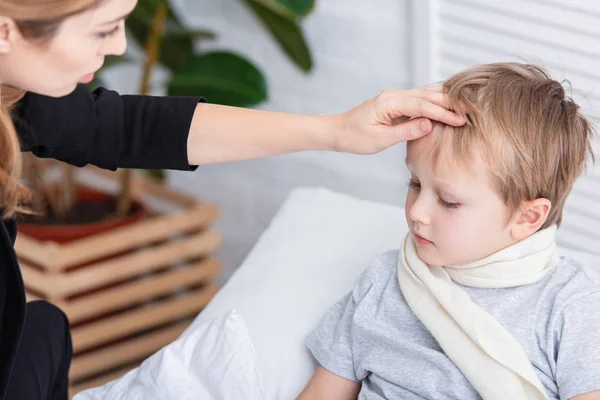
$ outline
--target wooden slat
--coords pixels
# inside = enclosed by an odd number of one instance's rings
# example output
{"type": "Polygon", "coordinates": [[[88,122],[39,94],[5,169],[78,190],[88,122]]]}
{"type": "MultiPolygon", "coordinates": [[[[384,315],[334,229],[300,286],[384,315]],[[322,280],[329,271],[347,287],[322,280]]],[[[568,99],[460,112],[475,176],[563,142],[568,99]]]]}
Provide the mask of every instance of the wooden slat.
{"type": "Polygon", "coordinates": [[[211,285],[180,297],[176,297],[146,308],[137,309],[110,317],[73,329],[72,333],[73,343],[73,349],[75,353],[127,336],[136,332],[145,330],[158,325],[172,321],[177,318],[191,314],[196,314],[205,307],[219,289],[217,285],[211,285]]]}
{"type": "Polygon", "coordinates": [[[14,246],[16,252],[20,259],[25,259],[35,264],[41,265],[41,263],[52,264],[56,262],[61,250],[59,244],[52,242],[42,242],[21,233],[19,233],[14,246]]]}
{"type": "Polygon", "coordinates": [[[141,281],[137,281],[102,291],[98,293],[87,295],[67,303],[63,310],[68,316],[71,324],[75,324],[84,319],[130,306],[151,297],[163,296],[182,286],[193,285],[211,280],[220,272],[220,262],[214,259],[210,259],[184,266],[141,281]]]}
{"type": "Polygon", "coordinates": [[[52,293],[52,288],[54,279],[34,268],[25,262],[21,260],[19,262],[21,272],[25,283],[26,289],[29,288],[36,292],[40,293],[47,296],[48,292],[52,293]]]}
{"type": "Polygon", "coordinates": [[[208,230],[190,236],[184,239],[167,243],[157,247],[139,250],[135,252],[87,266],[81,269],[64,274],[51,275],[42,273],[28,266],[26,262],[22,261],[25,285],[47,296],[57,298],[63,298],[109,284],[119,282],[169,265],[178,261],[184,261],[188,259],[211,255],[220,247],[222,239],[216,231],[208,230]]]}
{"type": "Polygon", "coordinates": [[[41,297],[38,296],[27,291],[26,292],[26,301],[29,302],[34,301],[41,300],[41,297]]]}
{"type": "Polygon", "coordinates": [[[72,397],[76,394],[84,390],[101,386],[109,382],[119,378],[123,376],[138,366],[133,365],[129,366],[115,370],[107,374],[88,380],[70,386],[69,393],[70,397],[72,397]]]}
{"type": "Polygon", "coordinates": [[[163,245],[159,247],[141,250],[134,253],[95,264],[77,271],[67,274],[64,279],[59,282],[57,290],[63,296],[74,294],[112,283],[116,283],[135,276],[158,269],[173,263],[191,258],[212,255],[219,247],[222,240],[220,235],[214,231],[209,230],[194,235],[182,240],[163,245]]]}
{"type": "Polygon", "coordinates": [[[138,338],[132,339],[126,341],[92,353],[74,357],[71,365],[70,374],[70,378],[73,382],[84,378],[149,356],[178,338],[190,324],[192,320],[188,320],[158,331],[153,332],[138,338]]]}
{"type": "Polygon", "coordinates": [[[201,204],[185,212],[172,215],[167,215],[155,217],[130,225],[59,246],[60,251],[53,255],[53,259],[48,260],[46,252],[38,252],[30,247],[22,248],[18,238],[15,244],[15,248],[19,257],[32,262],[50,271],[59,271],[77,265],[122,252],[156,241],[167,238],[180,232],[188,232],[195,229],[200,229],[207,226],[217,217],[218,212],[216,206],[201,204]]]}

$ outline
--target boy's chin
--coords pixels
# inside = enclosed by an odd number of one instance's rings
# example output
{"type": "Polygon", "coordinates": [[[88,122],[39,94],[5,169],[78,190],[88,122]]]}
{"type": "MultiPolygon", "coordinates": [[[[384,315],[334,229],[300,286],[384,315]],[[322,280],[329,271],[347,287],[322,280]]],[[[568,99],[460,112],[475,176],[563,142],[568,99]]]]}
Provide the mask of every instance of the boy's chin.
{"type": "Polygon", "coordinates": [[[426,250],[417,248],[417,254],[420,259],[426,264],[432,267],[438,267],[447,265],[449,265],[443,261],[440,257],[437,257],[431,254],[426,250]]]}

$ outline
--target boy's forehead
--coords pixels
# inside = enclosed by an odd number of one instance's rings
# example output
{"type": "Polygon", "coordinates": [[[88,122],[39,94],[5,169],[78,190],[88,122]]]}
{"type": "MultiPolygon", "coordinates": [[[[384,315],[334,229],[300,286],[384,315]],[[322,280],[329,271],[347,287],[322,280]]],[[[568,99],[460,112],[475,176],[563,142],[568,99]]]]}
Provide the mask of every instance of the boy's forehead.
{"type": "Polygon", "coordinates": [[[485,179],[487,182],[487,168],[479,157],[475,154],[472,160],[460,160],[453,152],[452,140],[443,140],[435,136],[438,134],[452,134],[452,131],[436,132],[434,128],[434,132],[424,137],[407,143],[407,149],[406,164],[411,169],[426,169],[428,173],[443,181],[450,181],[478,179],[485,179]]]}

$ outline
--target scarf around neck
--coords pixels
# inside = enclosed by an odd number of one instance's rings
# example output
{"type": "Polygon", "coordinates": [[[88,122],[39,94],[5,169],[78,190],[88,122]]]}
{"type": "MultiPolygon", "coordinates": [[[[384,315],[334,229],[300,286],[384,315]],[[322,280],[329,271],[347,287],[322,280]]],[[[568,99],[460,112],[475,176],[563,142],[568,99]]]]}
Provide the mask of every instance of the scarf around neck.
{"type": "Polygon", "coordinates": [[[405,238],[399,255],[397,277],[402,293],[413,312],[434,337],[446,354],[457,366],[484,399],[548,399],[547,394],[524,350],[518,342],[502,325],[483,309],[474,303],[466,292],[456,282],[466,286],[485,288],[506,288],[535,283],[542,279],[558,260],[555,242],[556,224],[515,244],[477,261],[457,266],[433,267],[426,264],[418,257],[413,237],[410,232],[405,238]]]}

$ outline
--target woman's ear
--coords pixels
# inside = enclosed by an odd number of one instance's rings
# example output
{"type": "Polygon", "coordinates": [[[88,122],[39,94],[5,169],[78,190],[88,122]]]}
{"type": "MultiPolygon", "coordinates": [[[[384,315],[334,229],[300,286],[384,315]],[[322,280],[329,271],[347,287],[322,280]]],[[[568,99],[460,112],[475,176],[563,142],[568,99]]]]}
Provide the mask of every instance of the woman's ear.
{"type": "Polygon", "coordinates": [[[551,202],[547,199],[543,198],[539,198],[534,200],[523,202],[522,206],[519,211],[511,229],[511,234],[514,239],[518,241],[522,240],[526,238],[539,230],[546,221],[551,208],[551,202]]]}
{"type": "Polygon", "coordinates": [[[13,19],[4,16],[0,16],[0,54],[6,54],[10,52],[14,44],[14,42],[17,32],[17,27],[13,19]]]}

